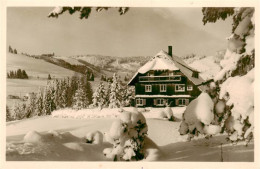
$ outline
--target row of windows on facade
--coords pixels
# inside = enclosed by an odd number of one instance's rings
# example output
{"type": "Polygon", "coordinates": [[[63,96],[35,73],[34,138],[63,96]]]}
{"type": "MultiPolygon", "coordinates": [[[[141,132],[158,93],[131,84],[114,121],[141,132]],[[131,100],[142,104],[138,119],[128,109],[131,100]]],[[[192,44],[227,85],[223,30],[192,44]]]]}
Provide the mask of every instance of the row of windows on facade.
{"type": "MultiPolygon", "coordinates": [[[[168,105],[168,99],[165,99],[160,98],[152,100],[154,101],[154,105],[157,106],[164,106],[168,105]]],[[[175,105],[180,106],[185,106],[189,104],[189,99],[180,98],[175,100],[175,105]]],[[[146,104],[146,99],[142,98],[137,98],[136,101],[136,105],[139,106],[145,106],[146,104]]]]}
{"type": "MultiPolygon", "coordinates": [[[[174,72],[166,72],[165,75],[174,76],[174,72]]],[[[148,74],[147,72],[147,76],[154,76],[154,73],[149,72],[148,74]]]]}
{"type": "MultiPolygon", "coordinates": [[[[175,84],[175,91],[178,92],[185,92],[185,84],[175,84]]],[[[165,84],[161,84],[160,87],[160,92],[166,92],[167,90],[167,85],[165,84]]],[[[145,85],[145,92],[152,92],[152,85],[145,85]]],[[[192,85],[188,85],[187,87],[187,91],[191,91],[193,90],[193,86],[192,85]]]]}

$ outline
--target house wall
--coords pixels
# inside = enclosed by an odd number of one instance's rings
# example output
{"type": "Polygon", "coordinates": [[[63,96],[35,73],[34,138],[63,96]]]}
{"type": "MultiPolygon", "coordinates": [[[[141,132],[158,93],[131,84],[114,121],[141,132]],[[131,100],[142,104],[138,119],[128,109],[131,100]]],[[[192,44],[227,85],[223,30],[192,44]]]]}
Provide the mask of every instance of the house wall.
{"type": "MultiPolygon", "coordinates": [[[[185,104],[187,104],[199,95],[201,92],[196,85],[193,84],[182,72],[178,71],[169,71],[165,70],[167,71],[150,71],[145,74],[137,76],[137,80],[140,76],[146,76],[151,78],[151,80],[149,81],[141,81],[140,83],[139,79],[135,84],[135,94],[138,95],[165,95],[169,96],[176,95],[189,95],[192,97],[188,98],[160,98],[163,99],[167,102],[168,106],[169,105],[172,107],[176,106],[180,106],[178,100],[179,99],[183,99],[185,100],[185,104]],[[153,79],[153,77],[163,76],[167,77],[171,75],[180,75],[181,79],[178,81],[162,81],[153,79]],[[176,91],[175,88],[176,84],[184,84],[185,86],[185,91],[176,91]],[[166,92],[161,92],[160,89],[160,85],[162,84],[166,84],[166,92]],[[145,91],[145,87],[146,85],[150,85],[152,86],[152,90],[151,92],[147,92],[145,91]],[[190,91],[186,90],[189,85],[191,85],[193,89],[190,91]]],[[[154,100],[159,99],[157,98],[144,98],[146,97],[140,99],[145,99],[144,103],[146,104],[137,106],[140,107],[165,107],[166,105],[167,104],[161,106],[157,105],[156,105],[154,100]]]]}
{"type": "Polygon", "coordinates": [[[138,95],[176,95],[187,95],[196,96],[200,94],[201,92],[198,88],[197,86],[196,86],[189,80],[183,74],[180,81],[172,82],[162,82],[158,81],[154,82],[143,82],[135,83],[135,94],[138,95]],[[184,84],[185,86],[185,90],[184,92],[180,91],[176,91],[175,88],[176,84],[184,84]],[[161,92],[160,89],[160,85],[162,84],[166,84],[166,92],[161,92]],[[152,90],[151,92],[147,92],[145,91],[145,87],[146,85],[150,85],[152,86],[152,90]],[[192,91],[188,91],[187,89],[188,85],[190,85],[194,88],[193,89],[192,91]]]}

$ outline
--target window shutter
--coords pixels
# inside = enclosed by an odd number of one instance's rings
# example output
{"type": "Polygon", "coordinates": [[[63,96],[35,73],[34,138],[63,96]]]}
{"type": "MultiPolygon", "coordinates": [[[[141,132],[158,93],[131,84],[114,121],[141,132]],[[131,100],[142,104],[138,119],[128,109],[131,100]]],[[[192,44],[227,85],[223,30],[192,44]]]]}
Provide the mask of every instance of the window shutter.
{"type": "Polygon", "coordinates": [[[185,99],[185,105],[187,106],[189,103],[189,99],[185,99]]]}
{"type": "Polygon", "coordinates": [[[146,105],[146,99],[143,99],[143,105],[146,105]]]}
{"type": "Polygon", "coordinates": [[[178,102],[179,99],[175,99],[175,105],[179,105],[178,102]]]}
{"type": "Polygon", "coordinates": [[[157,102],[155,98],[154,101],[154,105],[157,105],[157,102]]]}

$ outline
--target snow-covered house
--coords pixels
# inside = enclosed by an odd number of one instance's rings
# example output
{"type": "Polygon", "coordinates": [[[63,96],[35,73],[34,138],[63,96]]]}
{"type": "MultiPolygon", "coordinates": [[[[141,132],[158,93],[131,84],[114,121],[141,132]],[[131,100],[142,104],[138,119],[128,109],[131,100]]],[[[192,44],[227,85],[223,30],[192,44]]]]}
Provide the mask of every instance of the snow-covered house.
{"type": "Polygon", "coordinates": [[[168,53],[162,50],[148,61],[145,65],[142,66],[129,82],[128,85],[135,86],[135,105],[139,107],[160,107],[168,105],[173,106],[183,106],[188,105],[190,101],[197,97],[204,89],[204,85],[201,85],[204,81],[200,76],[198,71],[192,68],[186,64],[183,60],[176,56],[172,54],[172,48],[170,45],[168,53]]]}

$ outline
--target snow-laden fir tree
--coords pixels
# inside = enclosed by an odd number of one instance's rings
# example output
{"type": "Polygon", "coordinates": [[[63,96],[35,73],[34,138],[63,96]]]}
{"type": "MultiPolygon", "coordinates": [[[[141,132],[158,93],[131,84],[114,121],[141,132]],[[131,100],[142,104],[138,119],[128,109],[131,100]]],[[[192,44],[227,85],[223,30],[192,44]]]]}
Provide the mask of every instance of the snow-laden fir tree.
{"type": "Polygon", "coordinates": [[[89,105],[89,101],[88,100],[85,91],[84,93],[83,85],[80,80],[79,82],[78,80],[78,88],[75,93],[73,99],[73,108],[78,110],[81,109],[85,108],[89,105]]]}
{"type": "Polygon", "coordinates": [[[13,120],[12,117],[11,112],[8,106],[6,104],[6,121],[12,121],[13,120]]]}
{"type": "Polygon", "coordinates": [[[60,108],[64,108],[68,106],[68,89],[69,87],[67,82],[66,79],[62,79],[64,80],[61,80],[60,85],[61,85],[60,87],[61,91],[61,95],[59,99],[60,99],[60,108]]]}
{"type": "Polygon", "coordinates": [[[53,85],[49,82],[48,83],[46,87],[45,86],[43,101],[43,115],[50,115],[52,111],[56,109],[55,100],[55,89],[53,85]]]}
{"type": "Polygon", "coordinates": [[[89,104],[87,105],[92,104],[92,98],[93,94],[92,87],[89,81],[88,80],[87,76],[81,76],[80,80],[81,80],[82,85],[83,83],[83,89],[86,95],[88,103],[89,104]]]}
{"type": "Polygon", "coordinates": [[[122,96],[122,92],[121,88],[122,89],[119,78],[118,77],[116,73],[114,73],[110,89],[109,104],[109,108],[119,108],[121,106],[122,96]]]}
{"type": "Polygon", "coordinates": [[[254,71],[255,49],[254,42],[255,32],[254,34],[255,26],[255,8],[241,7],[243,8],[203,8],[203,21],[205,25],[208,22],[215,22],[219,19],[225,20],[229,16],[233,16],[232,32],[231,36],[227,38],[228,44],[224,58],[220,62],[222,69],[214,78],[214,82],[210,83],[207,93],[203,93],[196,99],[190,103],[184,113],[184,119],[179,131],[183,134],[189,132],[197,133],[198,132],[189,131],[191,126],[187,123],[194,123],[192,128],[205,134],[215,134],[221,131],[226,131],[228,134],[231,141],[245,140],[250,141],[253,136],[254,122],[254,71]],[[204,110],[209,113],[204,114],[201,119],[195,118],[191,121],[194,111],[191,105],[198,107],[195,102],[202,103],[209,103],[213,106],[207,106],[210,104],[201,104],[199,110],[204,110]]]}
{"type": "Polygon", "coordinates": [[[57,79],[56,78],[53,82],[54,87],[55,89],[54,100],[56,107],[56,109],[59,109],[60,107],[60,98],[61,94],[60,85],[60,81],[57,79]]]}
{"type": "Polygon", "coordinates": [[[126,85],[127,86],[122,86],[122,96],[121,105],[125,107],[126,106],[130,106],[131,102],[132,99],[133,101],[135,92],[134,87],[130,87],[126,85]]]}
{"type": "Polygon", "coordinates": [[[26,118],[26,114],[25,112],[26,108],[26,104],[24,103],[15,103],[13,107],[13,112],[11,118],[14,120],[20,120],[24,118],[26,118]]]}
{"type": "Polygon", "coordinates": [[[101,109],[107,105],[106,92],[104,85],[104,84],[105,83],[101,82],[93,94],[92,105],[96,107],[99,107],[101,109]]]}
{"type": "Polygon", "coordinates": [[[43,102],[44,95],[43,94],[43,90],[42,92],[41,88],[39,88],[38,91],[36,98],[36,107],[37,115],[40,116],[43,114],[44,105],[43,102]]]}
{"type": "Polygon", "coordinates": [[[38,114],[37,111],[37,97],[36,99],[37,95],[35,93],[31,93],[30,96],[27,101],[26,108],[26,116],[27,118],[32,117],[38,114]]]}

